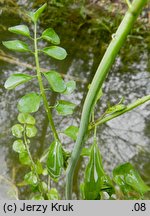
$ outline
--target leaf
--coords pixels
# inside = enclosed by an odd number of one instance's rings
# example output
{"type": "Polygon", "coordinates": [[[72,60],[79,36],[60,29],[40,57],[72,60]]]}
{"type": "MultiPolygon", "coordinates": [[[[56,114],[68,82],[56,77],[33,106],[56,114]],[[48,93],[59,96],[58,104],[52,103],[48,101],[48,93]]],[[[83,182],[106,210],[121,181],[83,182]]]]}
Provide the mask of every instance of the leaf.
{"type": "Polygon", "coordinates": [[[30,185],[36,186],[38,184],[38,180],[36,175],[31,171],[32,172],[27,173],[24,177],[25,182],[30,185]]]}
{"type": "Polygon", "coordinates": [[[14,124],[16,125],[12,126],[11,131],[12,129],[12,135],[18,138],[21,138],[22,136],[22,134],[24,130],[23,126],[20,124],[14,124]]]}
{"type": "Polygon", "coordinates": [[[44,198],[41,194],[37,194],[33,196],[32,195],[31,200],[44,200],[44,198]]]}
{"type": "Polygon", "coordinates": [[[29,93],[24,96],[19,100],[18,105],[18,107],[17,105],[19,111],[23,113],[32,113],[36,112],[39,108],[41,99],[40,95],[34,92],[33,93],[29,93]]]}
{"type": "Polygon", "coordinates": [[[31,138],[35,136],[37,133],[37,128],[33,125],[27,125],[26,128],[26,133],[27,137],[31,138]]]}
{"type": "Polygon", "coordinates": [[[75,104],[67,101],[61,100],[59,100],[58,103],[57,107],[56,105],[56,109],[58,113],[58,114],[63,115],[67,115],[72,114],[76,106],[75,104]]]}
{"type": "Polygon", "coordinates": [[[18,26],[10,27],[9,26],[8,30],[13,33],[19,34],[25,36],[30,37],[30,33],[29,28],[25,25],[16,25],[18,26]]]}
{"type": "Polygon", "coordinates": [[[56,44],[56,45],[60,44],[60,39],[58,35],[56,33],[52,28],[49,28],[47,29],[43,32],[41,37],[46,40],[52,43],[52,44],[56,44]]]}
{"type": "Polygon", "coordinates": [[[51,70],[52,71],[46,72],[43,73],[46,78],[48,81],[51,87],[54,92],[58,92],[60,93],[65,91],[66,87],[64,80],[61,78],[60,74],[55,71],[51,70]]]}
{"type": "Polygon", "coordinates": [[[73,140],[75,141],[77,139],[77,135],[79,130],[79,128],[75,126],[70,126],[64,130],[63,133],[69,137],[73,140]]]}
{"type": "Polygon", "coordinates": [[[56,180],[60,177],[61,173],[64,163],[63,156],[62,147],[61,143],[57,140],[53,142],[52,142],[49,149],[49,152],[47,160],[47,166],[48,172],[51,178],[55,180],[56,180]]]}
{"type": "Polygon", "coordinates": [[[42,174],[43,173],[43,169],[42,164],[39,160],[36,162],[36,171],[38,174],[42,174]]]}
{"type": "Polygon", "coordinates": [[[100,152],[98,146],[96,142],[96,140],[94,140],[94,142],[91,148],[90,158],[85,171],[84,182],[84,195],[86,200],[92,200],[99,199],[101,187],[102,182],[101,177],[105,175],[104,170],[102,164],[100,152]]]}
{"type": "Polygon", "coordinates": [[[91,148],[82,148],[82,150],[80,156],[88,156],[89,157],[91,153],[91,148]]]}
{"type": "Polygon", "coordinates": [[[19,113],[18,118],[17,116],[18,121],[22,124],[27,124],[34,125],[35,123],[35,118],[31,115],[27,113],[19,113]]]}
{"type": "Polygon", "coordinates": [[[9,90],[12,89],[13,89],[19,85],[23,84],[23,83],[27,82],[32,79],[33,79],[33,77],[29,75],[25,74],[24,74],[18,73],[20,74],[14,74],[9,77],[6,81],[4,87],[9,90]]]}
{"type": "Polygon", "coordinates": [[[49,200],[59,200],[60,198],[59,197],[58,190],[57,192],[56,188],[50,188],[52,189],[48,191],[47,195],[49,200]]]}
{"type": "Polygon", "coordinates": [[[38,20],[40,16],[47,6],[46,2],[44,5],[42,5],[39,9],[34,12],[29,12],[28,15],[35,24],[38,20]]]}
{"type": "Polygon", "coordinates": [[[17,51],[20,52],[26,52],[31,51],[26,43],[23,42],[19,40],[14,40],[10,41],[3,41],[2,44],[7,48],[11,50],[17,51]]]}
{"type": "Polygon", "coordinates": [[[16,152],[20,153],[25,151],[25,146],[22,140],[16,140],[15,142],[14,140],[13,146],[13,150],[16,152]]]}
{"type": "Polygon", "coordinates": [[[49,46],[51,47],[46,47],[42,50],[45,54],[49,55],[49,56],[59,60],[62,60],[66,58],[67,54],[66,50],[61,47],[55,46],[49,46]]]}
{"type": "Polygon", "coordinates": [[[76,82],[72,80],[66,83],[66,85],[67,89],[66,87],[66,90],[62,93],[67,95],[70,94],[75,90],[76,86],[76,82]]]}
{"type": "Polygon", "coordinates": [[[27,151],[23,151],[25,152],[21,152],[19,155],[19,159],[22,164],[27,165],[31,165],[31,161],[28,155],[27,151]]]}
{"type": "Polygon", "coordinates": [[[115,183],[118,184],[123,191],[124,193],[131,192],[133,190],[134,190],[139,193],[143,195],[145,193],[149,191],[150,191],[150,187],[147,186],[144,182],[139,174],[130,163],[126,163],[116,167],[113,171],[113,175],[115,183]]]}

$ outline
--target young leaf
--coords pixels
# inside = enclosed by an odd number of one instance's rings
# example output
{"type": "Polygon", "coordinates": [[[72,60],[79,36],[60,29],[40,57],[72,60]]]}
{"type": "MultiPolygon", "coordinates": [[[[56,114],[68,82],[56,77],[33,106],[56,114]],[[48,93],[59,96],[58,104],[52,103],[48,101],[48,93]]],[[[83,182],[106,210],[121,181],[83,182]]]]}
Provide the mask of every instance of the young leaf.
{"type": "Polygon", "coordinates": [[[72,80],[70,82],[69,80],[66,84],[66,88],[67,87],[65,91],[62,93],[68,95],[70,94],[75,90],[76,86],[76,82],[72,80]]]}
{"type": "Polygon", "coordinates": [[[16,125],[12,126],[11,131],[12,129],[12,135],[18,138],[21,138],[22,136],[22,134],[24,130],[23,126],[19,124],[14,124],[16,125]]]}
{"type": "Polygon", "coordinates": [[[20,153],[25,151],[25,146],[22,140],[16,140],[15,142],[14,140],[13,146],[13,150],[16,152],[20,153]]]}
{"type": "Polygon", "coordinates": [[[32,92],[34,93],[29,93],[24,96],[19,100],[18,105],[18,107],[17,105],[19,111],[23,113],[33,113],[37,111],[39,109],[41,98],[39,94],[32,92]]]}
{"type": "Polygon", "coordinates": [[[27,137],[31,138],[35,136],[37,132],[37,128],[33,125],[27,125],[26,128],[26,133],[27,137]]]}
{"type": "Polygon", "coordinates": [[[25,182],[30,185],[36,186],[38,184],[38,180],[36,175],[31,171],[32,172],[27,173],[24,177],[25,182]]]}
{"type": "Polygon", "coordinates": [[[21,152],[19,155],[19,159],[22,164],[27,165],[31,165],[31,161],[28,155],[27,151],[23,151],[25,152],[21,152]]]}
{"type": "Polygon", "coordinates": [[[13,40],[11,41],[3,41],[2,44],[7,48],[11,50],[17,51],[20,52],[25,52],[32,51],[28,48],[30,47],[25,43],[19,40],[13,40]]]}
{"type": "Polygon", "coordinates": [[[79,129],[78,127],[74,126],[70,126],[64,130],[63,133],[69,137],[74,141],[76,140],[79,129]]]}
{"type": "Polygon", "coordinates": [[[27,124],[34,125],[35,123],[35,118],[31,115],[27,113],[19,113],[18,118],[17,116],[18,121],[22,124],[27,124]]]}
{"type": "Polygon", "coordinates": [[[59,200],[60,198],[57,190],[55,189],[57,188],[50,188],[52,189],[48,191],[47,195],[49,200],[59,200]]]}
{"type": "Polygon", "coordinates": [[[63,115],[67,115],[72,114],[76,106],[75,104],[67,101],[61,100],[59,100],[58,103],[57,107],[56,105],[56,109],[58,113],[58,114],[63,115]]]}
{"type": "Polygon", "coordinates": [[[9,90],[13,89],[19,85],[23,84],[23,83],[27,82],[33,78],[31,75],[24,74],[18,73],[20,74],[12,74],[6,81],[4,87],[9,90]]]}
{"type": "Polygon", "coordinates": [[[102,182],[101,180],[102,176],[104,176],[105,175],[104,170],[102,164],[100,152],[97,144],[95,140],[91,148],[90,158],[85,171],[84,182],[84,195],[86,200],[92,200],[99,199],[101,187],[102,182]]]}
{"type": "Polygon", "coordinates": [[[47,6],[46,2],[44,5],[42,5],[39,9],[34,12],[32,12],[28,13],[29,16],[34,23],[36,23],[38,20],[40,16],[47,6]]]}
{"type": "Polygon", "coordinates": [[[56,33],[52,28],[49,28],[47,29],[43,32],[41,37],[46,40],[52,43],[53,44],[57,45],[60,44],[60,39],[58,35],[56,33]]]}
{"type": "Polygon", "coordinates": [[[46,47],[42,50],[45,54],[49,55],[49,56],[59,60],[62,60],[66,58],[67,54],[66,50],[61,47],[55,46],[49,46],[51,47],[46,47]]]}
{"type": "Polygon", "coordinates": [[[30,33],[29,28],[25,25],[18,25],[16,26],[15,26],[8,28],[9,31],[13,33],[19,34],[25,36],[30,37],[30,33]]]}
{"type": "Polygon", "coordinates": [[[51,70],[52,71],[46,72],[43,73],[46,78],[48,81],[51,87],[54,92],[58,92],[60,93],[64,91],[65,91],[66,87],[64,80],[61,78],[60,74],[55,71],[51,70]]]}
{"type": "Polygon", "coordinates": [[[52,143],[51,144],[49,150],[49,152],[47,160],[47,166],[48,172],[52,179],[57,180],[58,179],[60,175],[64,164],[62,148],[62,144],[57,140],[52,143]]]}
{"type": "Polygon", "coordinates": [[[124,192],[131,192],[131,190],[134,190],[143,195],[145,193],[149,191],[150,191],[150,187],[147,186],[144,182],[139,174],[130,163],[126,163],[116,167],[113,171],[113,175],[115,183],[118,184],[123,191],[124,192]]]}

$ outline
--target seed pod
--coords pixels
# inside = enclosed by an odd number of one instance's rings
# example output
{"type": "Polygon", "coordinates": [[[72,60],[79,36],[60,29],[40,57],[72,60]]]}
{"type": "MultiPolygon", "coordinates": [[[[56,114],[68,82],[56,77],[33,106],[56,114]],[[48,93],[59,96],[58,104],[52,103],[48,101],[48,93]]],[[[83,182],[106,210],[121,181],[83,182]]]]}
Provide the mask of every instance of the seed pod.
{"type": "Polygon", "coordinates": [[[52,179],[57,180],[59,177],[61,173],[64,163],[62,148],[62,144],[57,140],[56,140],[50,145],[49,152],[47,162],[47,166],[48,172],[52,179]]]}
{"type": "Polygon", "coordinates": [[[102,164],[100,152],[97,144],[95,140],[92,146],[90,155],[90,159],[87,165],[84,178],[84,199],[87,200],[92,200],[99,199],[100,197],[101,181],[101,177],[105,175],[102,164]]]}

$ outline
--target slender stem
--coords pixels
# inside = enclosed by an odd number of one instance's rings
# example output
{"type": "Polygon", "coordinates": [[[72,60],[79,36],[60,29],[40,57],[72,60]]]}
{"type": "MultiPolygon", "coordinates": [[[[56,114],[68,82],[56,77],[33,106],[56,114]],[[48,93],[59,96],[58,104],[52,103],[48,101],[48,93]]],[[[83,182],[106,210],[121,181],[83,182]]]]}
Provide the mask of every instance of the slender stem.
{"type": "Polygon", "coordinates": [[[24,143],[29,157],[32,164],[32,167],[35,168],[35,164],[32,158],[32,156],[30,152],[27,140],[26,135],[26,127],[24,124],[24,134],[23,132],[24,143]]]}
{"type": "Polygon", "coordinates": [[[94,128],[96,128],[94,127],[105,123],[125,113],[130,111],[135,108],[141,105],[150,100],[150,95],[146,95],[148,96],[145,96],[139,99],[133,103],[129,105],[124,109],[120,111],[118,111],[109,115],[98,118],[95,122],[92,122],[89,126],[88,130],[90,130],[94,128]]]}
{"type": "Polygon", "coordinates": [[[47,199],[47,196],[43,190],[43,187],[40,179],[36,169],[36,164],[34,162],[31,154],[29,148],[26,136],[26,125],[24,125],[24,134],[23,132],[24,143],[29,157],[32,164],[32,167],[35,174],[37,178],[38,182],[39,189],[40,193],[44,196],[43,197],[47,199]]]}
{"type": "Polygon", "coordinates": [[[34,31],[34,40],[35,54],[34,52],[35,56],[36,68],[37,72],[37,76],[40,89],[43,100],[44,105],[45,109],[46,112],[49,120],[50,126],[51,128],[55,139],[59,140],[59,138],[54,124],[54,120],[53,122],[51,111],[50,111],[48,102],[46,96],[43,84],[42,79],[40,68],[38,55],[37,40],[37,27],[35,22],[34,31]]]}
{"type": "Polygon", "coordinates": [[[80,126],[78,136],[71,157],[69,165],[67,170],[66,181],[66,199],[72,199],[72,191],[73,177],[76,166],[79,159],[82,148],[84,142],[85,136],[87,132],[90,118],[93,104],[94,104],[95,100],[100,88],[101,88],[104,81],[117,55],[125,40],[138,16],[142,9],[146,4],[148,0],[134,0],[123,19],[117,31],[113,36],[113,38],[105,53],[105,54],[97,70],[92,82],[84,103],[81,118],[80,126]]]}

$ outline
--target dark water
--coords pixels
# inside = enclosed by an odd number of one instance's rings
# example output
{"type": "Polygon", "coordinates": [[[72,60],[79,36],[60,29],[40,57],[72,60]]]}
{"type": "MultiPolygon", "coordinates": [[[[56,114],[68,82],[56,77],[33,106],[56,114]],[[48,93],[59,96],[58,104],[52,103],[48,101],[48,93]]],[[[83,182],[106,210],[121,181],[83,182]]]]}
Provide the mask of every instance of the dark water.
{"type": "MultiPolygon", "coordinates": [[[[84,18],[79,9],[81,5],[76,5],[68,13],[67,9],[64,10],[60,7],[49,8],[42,17],[39,32],[45,28],[53,26],[60,36],[62,42],[61,46],[67,50],[68,56],[65,61],[59,62],[51,59],[45,56],[40,56],[41,67],[55,69],[59,72],[66,74],[64,78],[67,82],[72,75],[77,82],[77,87],[73,95],[69,96],[48,95],[51,104],[54,104],[58,98],[69,100],[77,104],[76,112],[71,116],[65,117],[61,117],[54,113],[54,119],[59,131],[72,124],[79,125],[82,106],[88,87],[105,50],[116,28],[116,24],[119,23],[120,18],[108,14],[104,14],[103,10],[97,9],[94,15],[88,16],[84,18]]],[[[147,103],[124,115],[112,120],[104,125],[98,128],[98,137],[99,145],[103,157],[104,167],[109,174],[115,166],[126,161],[131,161],[140,172],[144,180],[150,185],[150,153],[150,103],[147,103]]],[[[149,48],[148,31],[146,27],[140,24],[140,32],[137,31],[137,23],[132,32],[117,58],[103,87],[104,95],[96,110],[96,117],[98,117],[106,107],[108,102],[112,104],[118,103],[124,95],[126,105],[143,96],[148,95],[150,91],[149,58],[149,48]]],[[[26,84],[18,87],[12,91],[6,91],[3,86],[5,81],[9,75],[15,72],[23,73],[26,72],[34,74],[34,70],[16,64],[12,64],[0,59],[1,70],[0,75],[0,150],[0,199],[9,199],[14,198],[13,192],[9,193],[7,192],[16,190],[15,185],[23,181],[23,176],[27,170],[25,167],[21,167],[18,158],[17,154],[12,151],[12,144],[14,139],[11,134],[11,126],[17,122],[16,118],[18,113],[16,105],[19,98],[26,93],[32,91],[40,91],[36,82],[26,84]]],[[[32,140],[31,150],[34,156],[37,155],[40,157],[44,149],[51,143],[52,139],[51,132],[48,127],[48,122],[42,107],[35,115],[38,129],[38,134],[36,138],[32,140]]],[[[13,35],[6,30],[10,26],[17,25],[23,23],[23,19],[29,25],[28,20],[22,16],[22,11],[30,8],[35,5],[20,1],[20,15],[14,14],[14,6],[8,4],[12,11],[7,12],[3,6],[2,21],[0,36],[2,40],[9,40],[17,37],[17,35],[13,35]]],[[[10,52],[1,47],[5,54],[19,58],[20,62],[25,62],[34,65],[34,59],[26,54],[21,55],[16,53],[10,52]]],[[[64,136],[60,135],[65,148],[71,150],[74,144],[64,136]]],[[[19,187],[19,196],[22,200],[28,198],[28,188],[24,188],[19,187]]],[[[64,197],[64,178],[56,186],[62,190],[62,197],[64,197]]],[[[85,145],[89,145],[93,142],[91,137],[85,145]]],[[[79,172],[79,179],[83,179],[83,172],[79,172]]],[[[4,57],[4,53],[0,53],[4,57]]],[[[83,162],[81,170],[84,166],[83,162]]],[[[74,189],[77,189],[75,184],[74,189]]]]}

